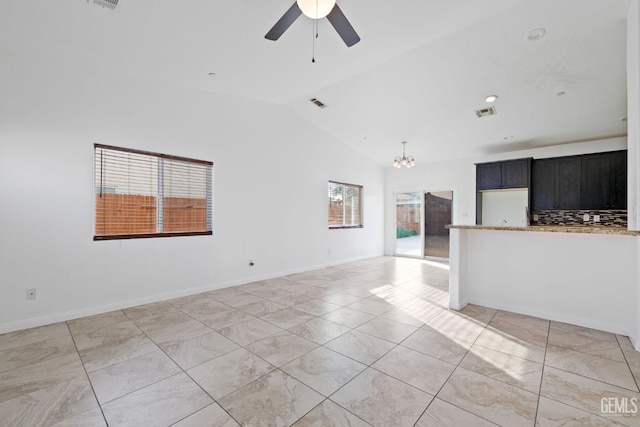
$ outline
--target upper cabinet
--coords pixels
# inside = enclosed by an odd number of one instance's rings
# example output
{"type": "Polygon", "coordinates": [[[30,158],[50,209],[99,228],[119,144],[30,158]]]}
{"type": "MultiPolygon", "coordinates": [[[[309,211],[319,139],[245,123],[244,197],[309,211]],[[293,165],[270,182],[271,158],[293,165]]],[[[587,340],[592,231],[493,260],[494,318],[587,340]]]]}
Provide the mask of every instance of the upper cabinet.
{"type": "Polygon", "coordinates": [[[581,207],[584,209],[606,209],[609,205],[610,179],[610,162],[608,153],[588,154],[582,157],[582,170],[581,207]]]}
{"type": "Polygon", "coordinates": [[[627,155],[626,151],[617,151],[615,152],[592,154],[582,156],[582,174],[581,209],[627,209],[626,198],[627,184],[626,173],[627,155]]]}
{"type": "Polygon", "coordinates": [[[522,159],[476,164],[476,186],[478,191],[485,190],[505,189],[516,188],[529,188],[529,183],[531,158],[522,159]]]}
{"type": "Polygon", "coordinates": [[[626,209],[626,200],[627,178],[626,174],[627,162],[627,151],[610,152],[534,160],[532,166],[532,209],[537,210],[575,210],[579,209],[590,210],[626,209]]]}
{"type": "Polygon", "coordinates": [[[627,150],[611,152],[610,163],[610,197],[609,199],[610,209],[618,209],[627,210],[627,150]]]}
{"type": "Polygon", "coordinates": [[[580,156],[574,156],[570,157],[562,157],[557,159],[557,205],[556,209],[562,209],[573,210],[581,208],[581,194],[582,182],[581,178],[582,170],[582,162],[580,156]]]}
{"type": "Polygon", "coordinates": [[[532,170],[532,205],[533,209],[542,210],[565,209],[580,209],[581,185],[581,160],[579,156],[566,157],[543,159],[533,161],[532,170]]]}

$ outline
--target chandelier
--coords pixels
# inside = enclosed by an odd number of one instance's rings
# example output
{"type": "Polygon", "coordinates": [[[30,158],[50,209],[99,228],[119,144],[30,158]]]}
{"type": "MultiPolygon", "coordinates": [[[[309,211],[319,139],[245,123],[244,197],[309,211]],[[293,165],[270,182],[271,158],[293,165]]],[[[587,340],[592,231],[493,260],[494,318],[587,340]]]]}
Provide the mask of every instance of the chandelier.
{"type": "Polygon", "coordinates": [[[394,159],[393,164],[394,167],[399,168],[404,167],[409,168],[415,166],[415,161],[414,157],[410,155],[406,157],[405,150],[407,142],[408,141],[402,141],[403,147],[403,152],[402,157],[398,156],[394,159]]]}

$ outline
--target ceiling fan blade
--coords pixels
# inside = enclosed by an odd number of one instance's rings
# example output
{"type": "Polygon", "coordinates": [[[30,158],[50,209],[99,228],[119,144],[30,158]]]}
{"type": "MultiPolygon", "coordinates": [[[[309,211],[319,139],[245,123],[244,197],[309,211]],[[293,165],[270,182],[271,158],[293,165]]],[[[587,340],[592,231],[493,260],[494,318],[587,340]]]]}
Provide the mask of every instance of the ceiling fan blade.
{"type": "Polygon", "coordinates": [[[302,13],[301,9],[298,6],[296,1],[294,3],[265,36],[265,38],[274,41],[279,39],[280,37],[293,23],[302,13]]]}
{"type": "Polygon", "coordinates": [[[337,3],[331,11],[326,17],[338,33],[347,46],[350,47],[354,45],[360,41],[360,38],[339,7],[337,3]]]}

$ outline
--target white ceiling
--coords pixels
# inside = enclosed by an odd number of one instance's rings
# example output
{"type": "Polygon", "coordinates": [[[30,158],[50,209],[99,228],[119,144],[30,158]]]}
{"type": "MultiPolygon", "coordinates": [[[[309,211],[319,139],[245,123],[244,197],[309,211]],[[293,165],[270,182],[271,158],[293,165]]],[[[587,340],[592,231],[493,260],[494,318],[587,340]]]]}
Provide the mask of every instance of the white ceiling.
{"type": "Polygon", "coordinates": [[[302,15],[276,43],[263,38],[266,33],[295,0],[121,0],[116,12],[97,6],[90,0],[4,0],[0,17],[0,69],[13,63],[55,66],[83,71],[115,74],[285,105],[312,123],[386,167],[401,150],[400,140],[410,141],[406,149],[420,163],[615,136],[626,135],[626,68],[626,16],[629,0],[337,0],[363,41],[348,49],[325,19],[320,21],[315,50],[316,63],[312,63],[313,21],[302,15]],[[484,96],[497,93],[496,116],[478,119],[474,110],[486,107],[484,96]],[[546,37],[534,42],[527,40],[528,31],[541,27],[547,29],[546,37]],[[317,96],[328,107],[321,110],[307,100],[317,96]]]}

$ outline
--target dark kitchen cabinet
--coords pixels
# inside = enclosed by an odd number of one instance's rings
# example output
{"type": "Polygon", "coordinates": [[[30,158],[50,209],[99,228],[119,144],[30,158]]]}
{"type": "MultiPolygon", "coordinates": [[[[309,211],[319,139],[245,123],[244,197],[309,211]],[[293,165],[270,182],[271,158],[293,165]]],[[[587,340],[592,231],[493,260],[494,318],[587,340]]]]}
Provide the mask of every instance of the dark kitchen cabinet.
{"type": "Polygon", "coordinates": [[[557,202],[556,197],[557,190],[556,186],[557,182],[557,159],[553,158],[536,160],[532,163],[532,209],[537,210],[549,210],[556,209],[557,202]]]}
{"type": "Polygon", "coordinates": [[[558,169],[557,176],[557,184],[556,209],[560,209],[573,210],[581,208],[581,191],[582,181],[581,177],[582,171],[582,160],[579,155],[578,156],[562,157],[557,159],[557,165],[558,169]]]}
{"type": "Polygon", "coordinates": [[[529,188],[529,182],[531,158],[476,164],[476,186],[478,191],[485,190],[507,189],[514,188],[529,188]]]}
{"type": "Polygon", "coordinates": [[[627,150],[621,151],[611,152],[610,163],[610,197],[609,199],[610,209],[618,209],[627,210],[627,150]]]}
{"type": "Polygon", "coordinates": [[[612,152],[584,155],[582,167],[582,186],[581,209],[626,209],[627,205],[626,199],[627,183],[627,151],[612,152]]]}
{"type": "Polygon", "coordinates": [[[610,155],[607,153],[599,153],[597,154],[591,154],[582,156],[582,168],[581,209],[607,209],[609,204],[610,180],[610,155]]]}
{"type": "Polygon", "coordinates": [[[512,160],[502,162],[502,180],[503,188],[529,188],[529,181],[531,158],[526,159],[512,160]]]}
{"type": "Polygon", "coordinates": [[[627,150],[611,152],[534,160],[532,166],[532,209],[537,210],[587,210],[626,209],[627,169],[627,150]]]}
{"type": "Polygon", "coordinates": [[[476,182],[477,190],[499,189],[502,185],[502,162],[494,162],[492,163],[476,164],[476,182]]]}
{"type": "Polygon", "coordinates": [[[571,157],[565,157],[534,160],[532,167],[532,206],[534,210],[573,209],[580,209],[581,185],[581,161],[580,156],[573,156],[571,157]]]}

